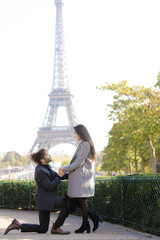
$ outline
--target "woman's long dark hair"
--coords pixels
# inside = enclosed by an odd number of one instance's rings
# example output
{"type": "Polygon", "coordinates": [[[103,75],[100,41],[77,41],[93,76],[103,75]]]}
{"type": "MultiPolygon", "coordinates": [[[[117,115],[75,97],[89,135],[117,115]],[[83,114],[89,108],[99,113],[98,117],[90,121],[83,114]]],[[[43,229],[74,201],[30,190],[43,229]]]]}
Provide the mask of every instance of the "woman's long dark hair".
{"type": "Polygon", "coordinates": [[[33,152],[30,156],[32,161],[33,160],[35,163],[39,164],[42,164],[40,160],[45,158],[45,155],[47,151],[46,149],[40,149],[38,152],[34,153],[33,152]]]}
{"type": "Polygon", "coordinates": [[[95,160],[96,160],[96,154],[94,145],[90,135],[87,129],[84,125],[80,124],[74,127],[74,129],[75,131],[83,141],[86,141],[90,144],[91,150],[92,159],[95,160]]]}

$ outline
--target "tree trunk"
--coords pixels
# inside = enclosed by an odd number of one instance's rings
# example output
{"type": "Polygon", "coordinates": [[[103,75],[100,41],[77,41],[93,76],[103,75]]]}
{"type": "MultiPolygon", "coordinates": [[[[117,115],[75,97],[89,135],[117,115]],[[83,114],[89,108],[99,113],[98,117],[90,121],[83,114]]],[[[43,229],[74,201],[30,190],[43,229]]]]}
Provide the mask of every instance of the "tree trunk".
{"type": "Polygon", "coordinates": [[[137,173],[138,171],[137,160],[136,156],[137,150],[135,146],[135,168],[137,173]]]}
{"type": "Polygon", "coordinates": [[[142,153],[140,149],[139,154],[141,158],[141,162],[142,172],[145,173],[145,163],[146,159],[144,157],[145,152],[146,152],[148,148],[147,146],[143,152],[142,153]]]}
{"type": "Polygon", "coordinates": [[[142,172],[145,173],[144,163],[145,161],[145,157],[144,159],[143,155],[141,155],[142,163],[141,161],[142,167],[142,172]]]}
{"type": "Polygon", "coordinates": [[[131,175],[132,173],[132,166],[131,159],[129,159],[129,169],[131,175]]]}
{"type": "Polygon", "coordinates": [[[156,161],[155,148],[154,148],[151,140],[149,136],[148,141],[149,148],[150,150],[151,158],[152,172],[155,173],[157,172],[156,165],[156,161]]]}

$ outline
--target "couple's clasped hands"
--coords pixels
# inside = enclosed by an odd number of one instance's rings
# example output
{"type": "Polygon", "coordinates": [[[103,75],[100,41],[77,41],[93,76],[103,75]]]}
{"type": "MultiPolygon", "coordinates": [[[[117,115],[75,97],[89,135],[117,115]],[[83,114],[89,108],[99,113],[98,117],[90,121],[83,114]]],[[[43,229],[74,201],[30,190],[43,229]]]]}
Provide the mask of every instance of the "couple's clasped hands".
{"type": "Polygon", "coordinates": [[[58,171],[59,176],[62,177],[63,177],[65,173],[63,169],[63,168],[60,167],[58,171]]]}

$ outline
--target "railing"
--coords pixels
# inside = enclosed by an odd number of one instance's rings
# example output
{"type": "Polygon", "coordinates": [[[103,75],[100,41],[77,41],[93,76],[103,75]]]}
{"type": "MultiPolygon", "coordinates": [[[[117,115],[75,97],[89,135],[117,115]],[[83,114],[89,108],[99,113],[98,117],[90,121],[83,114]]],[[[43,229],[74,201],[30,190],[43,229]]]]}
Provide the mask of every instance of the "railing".
{"type": "Polygon", "coordinates": [[[93,210],[103,215],[104,219],[114,222],[119,222],[123,224],[128,225],[144,230],[148,231],[155,234],[160,235],[160,175],[150,175],[146,176],[140,175],[134,175],[136,176],[115,177],[105,180],[101,180],[97,181],[95,195],[93,199],[93,210]]]}
{"type": "MultiPolygon", "coordinates": [[[[105,179],[100,179],[96,180],[95,196],[93,198],[89,198],[88,201],[89,207],[96,213],[102,216],[105,220],[132,226],[132,227],[147,231],[155,234],[160,235],[160,175],[132,175],[130,176],[112,177],[105,179]]],[[[0,208],[19,209],[35,209],[33,201],[36,186],[34,181],[0,181],[0,208]]],[[[58,188],[57,196],[65,196],[67,193],[67,181],[62,181],[58,188]]]]}

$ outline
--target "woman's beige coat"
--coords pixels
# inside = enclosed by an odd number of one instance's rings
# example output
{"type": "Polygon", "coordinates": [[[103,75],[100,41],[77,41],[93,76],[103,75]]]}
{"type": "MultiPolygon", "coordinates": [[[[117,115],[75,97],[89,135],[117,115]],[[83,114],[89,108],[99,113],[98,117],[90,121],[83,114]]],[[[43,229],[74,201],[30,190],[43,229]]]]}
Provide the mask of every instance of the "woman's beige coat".
{"type": "Polygon", "coordinates": [[[68,172],[68,196],[71,197],[90,197],[94,195],[95,185],[95,171],[94,162],[91,158],[90,148],[90,144],[89,143],[85,141],[81,141],[76,150],[72,158],[70,165],[63,167],[64,173],[68,172]]]}

